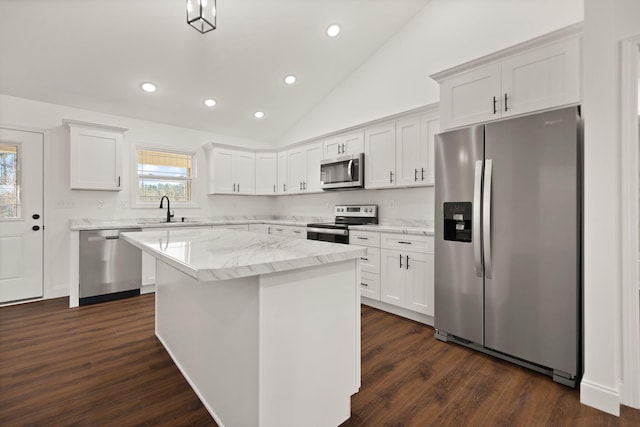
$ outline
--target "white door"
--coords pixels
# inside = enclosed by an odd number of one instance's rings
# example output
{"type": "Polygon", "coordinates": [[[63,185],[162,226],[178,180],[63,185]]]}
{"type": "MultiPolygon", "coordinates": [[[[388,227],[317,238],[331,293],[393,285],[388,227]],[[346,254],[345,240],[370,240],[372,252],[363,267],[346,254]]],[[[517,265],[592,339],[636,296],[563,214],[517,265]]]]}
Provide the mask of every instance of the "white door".
{"type": "Polygon", "coordinates": [[[429,283],[433,283],[434,267],[434,258],[433,254],[414,253],[408,252],[405,258],[406,277],[406,303],[405,308],[425,314],[433,316],[434,302],[433,288],[429,283]]]}
{"type": "Polygon", "coordinates": [[[304,181],[303,188],[304,191],[308,191],[317,192],[321,191],[321,183],[320,164],[323,157],[323,146],[321,142],[307,146],[306,154],[306,177],[304,181]]]}
{"type": "Polygon", "coordinates": [[[288,188],[288,178],[289,174],[288,157],[288,152],[284,151],[278,153],[277,168],[277,174],[278,178],[277,180],[278,190],[278,194],[283,194],[287,192],[288,188]]]}
{"type": "Polygon", "coordinates": [[[230,194],[236,191],[233,179],[233,163],[234,151],[218,148],[214,148],[212,154],[213,163],[212,167],[209,171],[210,177],[209,194],[230,194]]]}
{"type": "Polygon", "coordinates": [[[255,194],[255,154],[251,152],[236,152],[234,155],[234,183],[236,184],[235,191],[241,194],[255,194]]]}
{"type": "Polygon", "coordinates": [[[440,87],[440,93],[441,125],[443,130],[466,125],[500,118],[501,105],[501,70],[499,64],[493,64],[475,69],[443,81],[440,87]]]}
{"type": "Polygon", "coordinates": [[[405,263],[405,254],[399,251],[383,249],[381,251],[381,282],[380,286],[381,292],[381,301],[398,306],[403,307],[406,299],[405,280],[406,282],[405,263]]]}
{"type": "Polygon", "coordinates": [[[365,130],[365,188],[379,188],[396,187],[395,167],[396,151],[396,133],[395,122],[392,122],[372,127],[365,130]]]}
{"type": "Polygon", "coordinates": [[[416,115],[396,122],[396,166],[397,184],[404,186],[415,186],[422,185],[421,156],[421,127],[420,117],[416,115]]]}
{"type": "Polygon", "coordinates": [[[277,157],[275,152],[264,153],[256,153],[255,162],[255,170],[256,194],[267,195],[276,194],[277,190],[277,157]]]}
{"type": "Polygon", "coordinates": [[[288,179],[287,192],[293,194],[302,192],[302,188],[303,182],[306,178],[306,150],[299,147],[288,152],[288,161],[289,173],[288,179]]]}
{"type": "Polygon", "coordinates": [[[42,297],[43,293],[43,135],[40,133],[12,130],[0,128],[0,304],[9,302],[42,297]]]}

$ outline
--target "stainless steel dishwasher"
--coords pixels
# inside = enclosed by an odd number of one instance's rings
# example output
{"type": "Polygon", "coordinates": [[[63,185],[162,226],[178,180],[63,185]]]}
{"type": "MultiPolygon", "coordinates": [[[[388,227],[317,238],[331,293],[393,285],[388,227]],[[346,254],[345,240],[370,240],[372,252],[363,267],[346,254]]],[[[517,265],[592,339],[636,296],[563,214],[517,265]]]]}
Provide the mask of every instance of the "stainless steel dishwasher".
{"type": "Polygon", "coordinates": [[[80,231],[79,305],[85,305],[139,295],[141,284],[141,250],[119,238],[121,232],[141,232],[140,228],[127,229],[113,229],[80,231]]]}

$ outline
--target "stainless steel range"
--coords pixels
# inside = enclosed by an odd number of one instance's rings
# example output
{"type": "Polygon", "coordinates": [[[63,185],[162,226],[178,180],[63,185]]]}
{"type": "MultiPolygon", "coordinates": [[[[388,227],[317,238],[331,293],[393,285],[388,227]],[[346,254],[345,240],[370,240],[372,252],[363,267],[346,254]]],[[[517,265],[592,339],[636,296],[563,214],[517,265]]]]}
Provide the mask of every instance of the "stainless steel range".
{"type": "Polygon", "coordinates": [[[378,224],[378,209],[377,205],[338,205],[334,207],[335,217],[335,221],[330,223],[317,223],[307,224],[307,240],[317,240],[345,244],[349,244],[349,226],[357,225],[374,224],[378,224]]]}

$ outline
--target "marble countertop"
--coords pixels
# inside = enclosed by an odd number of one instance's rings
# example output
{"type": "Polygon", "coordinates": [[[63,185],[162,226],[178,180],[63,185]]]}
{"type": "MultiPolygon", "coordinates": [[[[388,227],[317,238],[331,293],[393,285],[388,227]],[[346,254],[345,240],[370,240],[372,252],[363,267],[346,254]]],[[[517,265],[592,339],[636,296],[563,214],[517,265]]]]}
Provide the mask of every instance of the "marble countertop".
{"type": "Polygon", "coordinates": [[[163,218],[134,218],[112,219],[94,219],[90,218],[70,219],[70,230],[75,231],[88,230],[138,228],[164,228],[169,227],[174,228],[202,226],[216,226],[246,224],[270,224],[300,226],[305,226],[309,223],[314,222],[327,222],[331,220],[320,217],[286,217],[282,218],[232,217],[225,217],[221,218],[187,218],[184,222],[177,220],[169,223],[163,218]]]}
{"type": "Polygon", "coordinates": [[[349,226],[349,230],[366,231],[376,232],[397,233],[412,235],[419,235],[434,236],[434,228],[429,226],[396,225],[386,224],[379,224],[375,225],[367,225],[349,226]]]}
{"type": "Polygon", "coordinates": [[[265,274],[359,258],[366,255],[366,249],[356,246],[337,244],[219,228],[204,230],[192,230],[184,229],[162,230],[124,233],[120,234],[125,240],[188,275],[202,281],[221,280],[265,274]]]}
{"type": "MultiPolygon", "coordinates": [[[[319,217],[285,216],[272,217],[258,216],[253,216],[231,217],[199,218],[186,218],[184,223],[179,219],[168,224],[164,218],[136,218],[114,219],[94,219],[86,218],[70,220],[70,227],[72,231],[122,228],[141,228],[145,229],[160,228],[181,228],[201,226],[218,226],[244,224],[266,224],[300,226],[304,227],[309,223],[333,222],[333,218],[319,217]]],[[[367,231],[434,236],[434,227],[422,221],[399,221],[373,225],[351,226],[349,229],[367,231]]]]}

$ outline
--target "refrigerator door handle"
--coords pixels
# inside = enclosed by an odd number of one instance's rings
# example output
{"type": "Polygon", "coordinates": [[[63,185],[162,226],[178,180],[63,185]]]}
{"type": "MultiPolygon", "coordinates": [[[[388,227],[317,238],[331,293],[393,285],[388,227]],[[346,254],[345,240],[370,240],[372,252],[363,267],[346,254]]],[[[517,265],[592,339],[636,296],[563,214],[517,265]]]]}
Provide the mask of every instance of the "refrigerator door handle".
{"type": "Polygon", "coordinates": [[[484,181],[484,189],[483,212],[482,216],[483,218],[483,247],[485,266],[485,277],[490,279],[493,278],[493,274],[491,248],[491,212],[492,190],[492,160],[487,158],[485,162],[484,181]]]}
{"type": "Polygon", "coordinates": [[[482,161],[478,160],[475,164],[474,194],[473,205],[473,223],[472,230],[473,246],[475,265],[475,273],[477,277],[482,277],[481,240],[481,199],[482,177],[482,161]]]}

